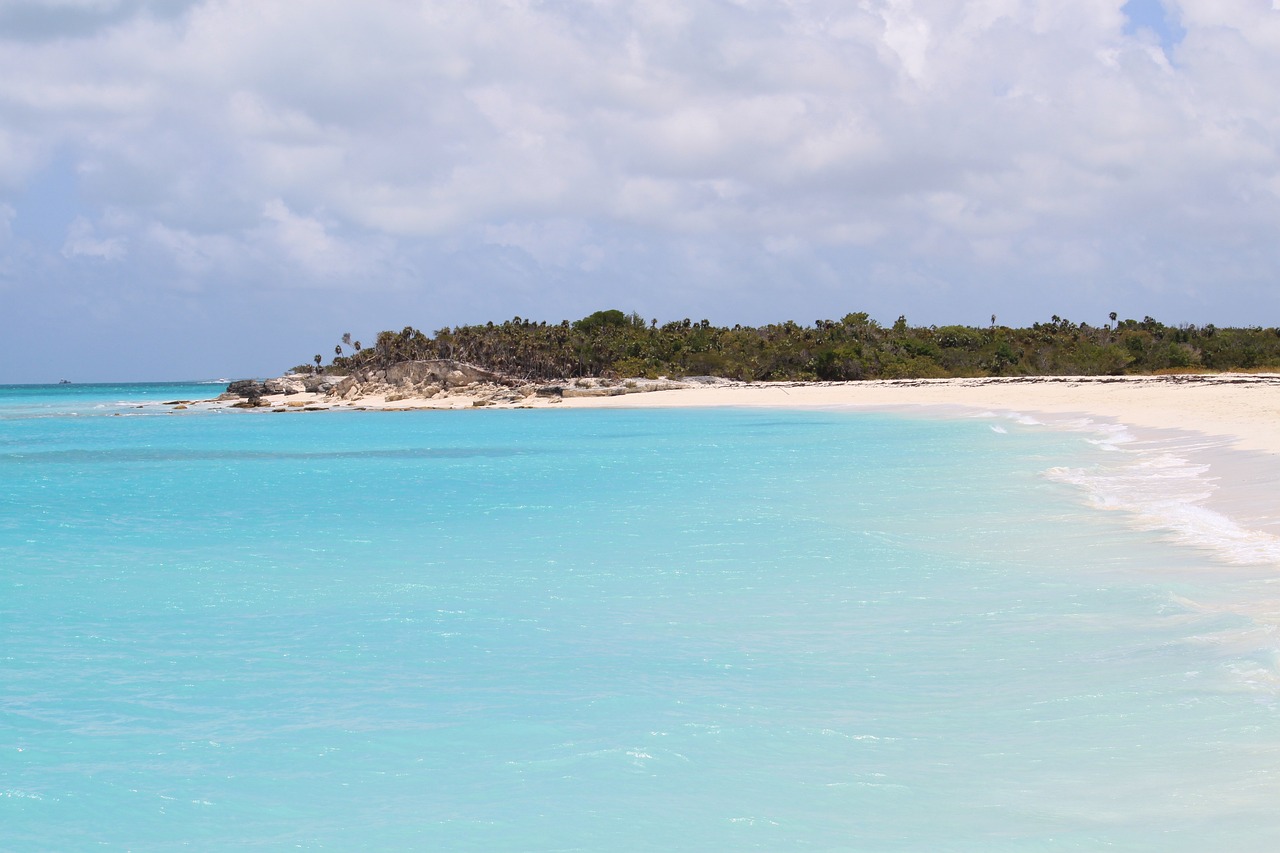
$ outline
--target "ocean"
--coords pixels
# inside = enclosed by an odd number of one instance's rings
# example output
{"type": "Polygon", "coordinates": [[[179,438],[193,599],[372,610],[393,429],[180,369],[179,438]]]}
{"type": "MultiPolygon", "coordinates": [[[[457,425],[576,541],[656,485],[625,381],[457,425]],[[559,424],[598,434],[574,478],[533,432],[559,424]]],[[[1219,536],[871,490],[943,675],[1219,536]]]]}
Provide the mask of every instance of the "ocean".
{"type": "Polygon", "coordinates": [[[1262,520],[1232,516],[1206,448],[1183,436],[1134,436],[1113,425],[1003,415],[741,409],[268,413],[176,411],[165,402],[213,397],[221,388],[209,385],[0,386],[0,850],[351,849],[385,850],[1264,851],[1280,849],[1279,539],[1262,520]]]}

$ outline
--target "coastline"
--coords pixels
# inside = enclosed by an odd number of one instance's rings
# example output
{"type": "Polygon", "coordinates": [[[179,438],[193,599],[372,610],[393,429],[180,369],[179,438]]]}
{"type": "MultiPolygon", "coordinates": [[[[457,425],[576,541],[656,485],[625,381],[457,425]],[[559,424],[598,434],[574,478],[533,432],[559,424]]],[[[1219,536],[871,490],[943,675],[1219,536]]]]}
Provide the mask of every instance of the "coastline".
{"type": "MultiPolygon", "coordinates": [[[[527,396],[522,399],[482,403],[485,408],[606,408],[734,406],[800,408],[904,408],[935,407],[1051,415],[1058,419],[1070,416],[1109,419],[1135,428],[1190,431],[1224,438],[1232,448],[1280,455],[1280,374],[1193,374],[1161,376],[1087,377],[1004,377],[961,379],[917,379],[846,382],[725,383],[611,396],[527,396]]],[[[467,409],[477,406],[477,396],[460,387],[455,392],[430,398],[374,395],[346,401],[314,392],[274,396],[266,411],[467,409]]],[[[193,405],[202,409],[228,408],[226,401],[205,401],[193,405]]]]}
{"type": "Polygon", "coordinates": [[[1123,511],[1138,528],[1161,531],[1170,540],[1211,553],[1222,563],[1248,575],[1262,567],[1265,577],[1280,567],[1280,503],[1274,485],[1280,481],[1280,374],[1238,375],[1203,376],[1065,377],[897,380],[856,383],[786,383],[765,386],[713,387],[615,397],[565,400],[565,406],[601,408],[681,406],[743,406],[901,412],[905,414],[991,418],[994,429],[1003,430],[1002,421],[1089,434],[1089,440],[1109,451],[1109,463],[1090,470],[1052,469],[1045,475],[1079,489],[1083,500],[1101,511],[1123,511]]]}
{"type": "MultiPolygon", "coordinates": [[[[1280,503],[1274,489],[1280,478],[1280,373],[1111,377],[1040,377],[888,380],[860,382],[709,383],[671,390],[650,390],[613,396],[529,394],[518,399],[490,400],[479,387],[461,388],[431,398],[372,395],[349,401],[310,392],[274,397],[271,405],[251,410],[280,412],[502,408],[544,409],[665,408],[735,407],[883,411],[938,417],[984,417],[992,419],[992,429],[1004,431],[1001,421],[1090,434],[1089,440],[1111,451],[1114,464],[1087,471],[1052,469],[1045,475],[1079,489],[1083,500],[1099,509],[1126,512],[1138,527],[1162,531],[1172,540],[1212,552],[1222,564],[1280,569],[1280,503]]],[[[195,409],[227,407],[227,400],[192,404],[195,409]]]]}
{"type": "Polygon", "coordinates": [[[1204,376],[1200,377],[1060,377],[909,380],[888,380],[859,383],[788,383],[701,388],[608,398],[566,399],[565,405],[598,407],[669,406],[873,407],[878,408],[958,407],[1029,415],[1035,413],[1064,417],[1104,418],[1136,428],[1191,431],[1226,438],[1231,447],[1280,454],[1280,374],[1204,376]]]}

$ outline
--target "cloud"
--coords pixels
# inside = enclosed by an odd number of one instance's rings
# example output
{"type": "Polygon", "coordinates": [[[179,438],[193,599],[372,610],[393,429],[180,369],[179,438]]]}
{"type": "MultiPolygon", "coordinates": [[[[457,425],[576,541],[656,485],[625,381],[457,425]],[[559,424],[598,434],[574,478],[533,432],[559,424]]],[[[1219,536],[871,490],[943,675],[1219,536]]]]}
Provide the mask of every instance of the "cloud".
{"type": "Polygon", "coordinates": [[[70,225],[67,236],[62,248],[62,255],[67,258],[84,257],[95,258],[105,261],[119,261],[127,255],[127,242],[122,236],[98,238],[95,226],[85,217],[77,217],[70,225]]]}
{"type": "Polygon", "coordinates": [[[1280,158],[1272,81],[1280,75],[1280,12],[1259,2],[1081,0],[1068,6],[1049,0],[799,0],[793,3],[527,3],[367,2],[64,0],[37,4],[0,1],[0,200],[23,222],[26,190],[58,168],[74,169],[75,205],[66,206],[65,243],[50,256],[21,254],[42,276],[76,260],[108,261],[160,289],[178,281],[210,293],[267,288],[399,294],[409,323],[417,292],[452,322],[543,295],[545,314],[646,300],[646,314],[706,310],[731,323],[880,306],[950,322],[997,311],[1010,322],[1113,306],[1194,321],[1239,322],[1280,306],[1270,281],[1279,260],[1280,158]]]}
{"type": "Polygon", "coordinates": [[[376,238],[369,240],[335,235],[327,224],[317,217],[295,214],[281,199],[272,199],[263,206],[261,226],[251,231],[251,238],[268,258],[281,256],[291,268],[302,271],[310,280],[336,279],[342,281],[365,278],[382,264],[388,241],[376,238]]]}

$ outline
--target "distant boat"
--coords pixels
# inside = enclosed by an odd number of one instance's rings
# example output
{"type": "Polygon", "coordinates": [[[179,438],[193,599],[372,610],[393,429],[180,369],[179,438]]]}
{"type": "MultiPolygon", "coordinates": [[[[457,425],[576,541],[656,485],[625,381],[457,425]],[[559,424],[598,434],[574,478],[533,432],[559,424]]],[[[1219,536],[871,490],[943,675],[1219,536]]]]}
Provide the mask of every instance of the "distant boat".
{"type": "Polygon", "coordinates": [[[62,385],[71,384],[72,384],[69,380],[65,379],[61,379],[58,384],[62,385]]]}

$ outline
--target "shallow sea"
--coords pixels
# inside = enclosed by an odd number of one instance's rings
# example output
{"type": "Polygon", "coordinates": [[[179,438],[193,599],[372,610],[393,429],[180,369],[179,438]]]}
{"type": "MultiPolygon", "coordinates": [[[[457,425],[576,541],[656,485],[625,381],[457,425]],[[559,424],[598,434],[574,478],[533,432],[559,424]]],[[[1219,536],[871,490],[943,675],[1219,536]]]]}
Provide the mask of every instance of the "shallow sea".
{"type": "Polygon", "coordinates": [[[0,386],[0,850],[228,849],[1034,851],[1038,850],[1265,851],[1280,849],[1279,543],[1273,533],[1210,507],[1221,484],[1192,441],[1133,436],[1101,423],[1041,424],[1027,417],[733,409],[290,413],[172,411],[162,402],[213,396],[217,386],[0,386]]]}

